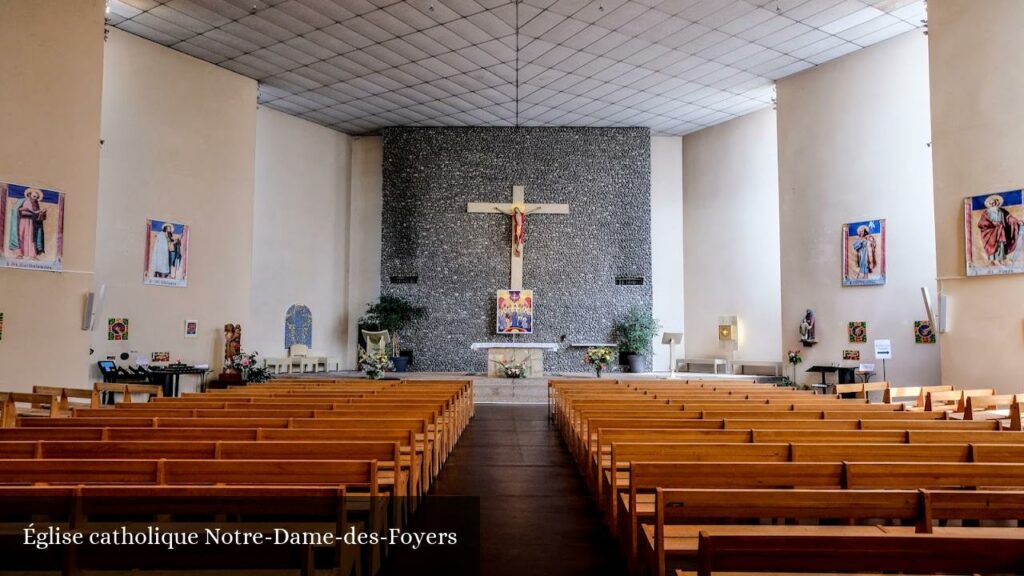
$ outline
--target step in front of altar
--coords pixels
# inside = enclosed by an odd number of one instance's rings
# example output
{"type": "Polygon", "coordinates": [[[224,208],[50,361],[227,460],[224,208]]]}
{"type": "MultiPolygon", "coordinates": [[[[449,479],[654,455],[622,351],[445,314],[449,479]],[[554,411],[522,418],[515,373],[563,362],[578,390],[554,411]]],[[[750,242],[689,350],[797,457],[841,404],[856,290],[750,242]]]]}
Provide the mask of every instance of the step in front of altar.
{"type": "Polygon", "coordinates": [[[476,403],[534,404],[546,404],[548,399],[548,380],[544,378],[527,378],[519,379],[497,378],[474,378],[474,394],[476,403]]]}

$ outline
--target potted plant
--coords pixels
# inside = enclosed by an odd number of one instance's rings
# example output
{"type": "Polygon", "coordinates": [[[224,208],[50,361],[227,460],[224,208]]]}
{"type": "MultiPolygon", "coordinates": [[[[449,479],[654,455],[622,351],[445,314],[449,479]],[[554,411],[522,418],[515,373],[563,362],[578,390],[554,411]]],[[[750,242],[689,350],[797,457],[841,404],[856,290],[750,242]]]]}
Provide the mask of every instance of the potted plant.
{"type": "Polygon", "coordinates": [[[660,324],[653,316],[650,311],[634,305],[628,312],[624,319],[616,323],[614,327],[614,334],[619,345],[620,352],[625,355],[630,372],[637,373],[646,371],[645,356],[652,352],[652,341],[660,328],[660,324]]]}
{"type": "Polygon", "coordinates": [[[610,348],[602,347],[597,348],[589,348],[586,353],[583,360],[585,364],[592,366],[595,371],[597,377],[600,378],[603,370],[610,364],[613,356],[613,352],[610,348]]]}
{"type": "Polygon", "coordinates": [[[360,367],[366,376],[370,379],[380,379],[385,372],[394,368],[392,360],[386,353],[380,352],[372,354],[368,353],[365,349],[360,348],[358,358],[360,367]]]}
{"type": "Polygon", "coordinates": [[[381,295],[377,302],[369,306],[365,316],[360,321],[366,324],[376,326],[380,329],[389,332],[392,350],[391,359],[396,372],[404,372],[408,370],[409,358],[401,354],[400,343],[400,332],[424,315],[426,310],[422,307],[414,305],[400,296],[390,295],[381,295]]]}

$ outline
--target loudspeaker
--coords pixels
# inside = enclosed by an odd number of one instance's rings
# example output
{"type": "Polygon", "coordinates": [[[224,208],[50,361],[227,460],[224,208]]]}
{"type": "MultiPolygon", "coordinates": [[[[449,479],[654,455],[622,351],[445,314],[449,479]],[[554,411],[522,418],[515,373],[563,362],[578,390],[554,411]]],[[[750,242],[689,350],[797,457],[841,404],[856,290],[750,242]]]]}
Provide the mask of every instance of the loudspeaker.
{"type": "Polygon", "coordinates": [[[950,321],[949,317],[950,313],[950,303],[947,295],[941,294],[939,296],[938,325],[939,333],[947,333],[950,328],[950,321]]]}
{"type": "Polygon", "coordinates": [[[96,313],[102,303],[105,292],[105,285],[101,285],[98,293],[94,292],[87,292],[84,296],[84,301],[82,321],[82,331],[91,331],[94,326],[96,313]]]}
{"type": "Polygon", "coordinates": [[[94,292],[87,292],[84,297],[84,304],[81,328],[84,331],[91,331],[93,327],[95,315],[94,314],[95,299],[96,295],[94,292]]]}

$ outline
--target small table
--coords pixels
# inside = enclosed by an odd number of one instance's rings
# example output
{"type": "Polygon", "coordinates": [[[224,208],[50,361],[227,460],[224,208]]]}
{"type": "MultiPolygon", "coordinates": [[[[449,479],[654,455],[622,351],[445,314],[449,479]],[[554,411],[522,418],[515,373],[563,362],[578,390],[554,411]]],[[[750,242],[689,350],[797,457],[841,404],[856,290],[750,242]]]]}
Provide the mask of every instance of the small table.
{"type": "Polygon", "coordinates": [[[815,365],[805,371],[809,373],[820,373],[821,377],[821,381],[820,385],[816,385],[813,387],[822,389],[823,393],[827,392],[829,385],[826,379],[826,375],[832,373],[837,373],[840,368],[833,366],[825,366],[815,365]]]}
{"type": "Polygon", "coordinates": [[[706,358],[702,359],[692,358],[689,359],[685,358],[676,360],[677,368],[676,366],[677,371],[684,372],[691,372],[691,365],[706,365],[711,366],[714,374],[719,374],[719,367],[721,366],[724,370],[728,365],[728,361],[721,358],[706,358]],[[679,366],[683,366],[686,368],[679,371],[679,366]]]}
{"type": "Polygon", "coordinates": [[[205,391],[206,377],[210,370],[207,368],[198,368],[193,366],[179,365],[168,365],[167,367],[149,368],[150,380],[152,383],[162,385],[164,397],[176,397],[179,395],[180,379],[180,375],[185,374],[198,375],[200,379],[199,391],[205,391]]]}
{"type": "Polygon", "coordinates": [[[543,355],[544,351],[553,352],[558,350],[558,345],[554,343],[514,343],[486,342],[484,343],[474,343],[470,346],[471,350],[487,350],[488,356],[488,368],[487,373],[489,377],[504,377],[498,362],[518,361],[527,363],[527,377],[538,377],[543,375],[543,355]]]}

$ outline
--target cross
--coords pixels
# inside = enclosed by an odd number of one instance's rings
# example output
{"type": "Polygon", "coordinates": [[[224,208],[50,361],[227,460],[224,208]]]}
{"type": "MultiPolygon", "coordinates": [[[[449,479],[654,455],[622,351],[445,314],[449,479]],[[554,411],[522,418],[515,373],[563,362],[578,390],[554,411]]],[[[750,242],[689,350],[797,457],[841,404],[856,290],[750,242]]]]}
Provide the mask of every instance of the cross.
{"type": "Polygon", "coordinates": [[[512,237],[510,290],[522,290],[523,264],[523,256],[525,241],[525,219],[528,214],[569,214],[569,208],[568,204],[525,204],[525,186],[513,186],[513,193],[512,204],[503,204],[480,202],[472,202],[467,205],[467,213],[502,213],[512,217],[512,237]]]}

